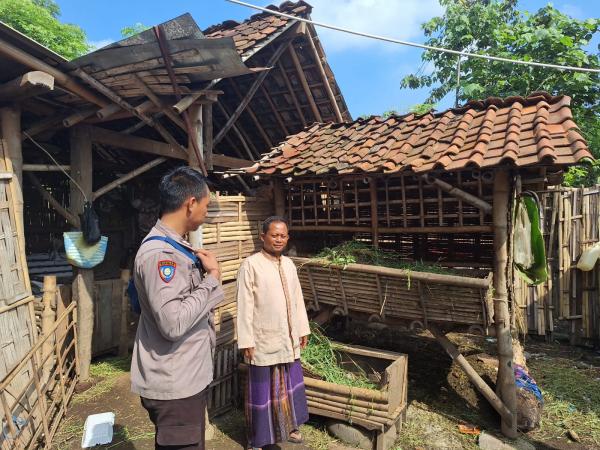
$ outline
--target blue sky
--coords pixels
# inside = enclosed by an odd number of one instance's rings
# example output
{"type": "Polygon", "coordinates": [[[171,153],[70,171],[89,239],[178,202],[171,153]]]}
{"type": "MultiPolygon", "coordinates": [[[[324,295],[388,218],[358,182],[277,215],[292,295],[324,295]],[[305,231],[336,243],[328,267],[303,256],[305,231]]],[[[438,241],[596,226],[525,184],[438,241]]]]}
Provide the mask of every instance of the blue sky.
{"type": "MultiPolygon", "coordinates": [[[[415,72],[420,66],[421,50],[355,37],[318,27],[317,32],[321,38],[329,62],[339,83],[353,117],[365,114],[379,114],[392,109],[405,113],[412,105],[425,101],[427,90],[400,90],[400,81],[405,75],[415,72]]],[[[120,29],[138,22],[148,25],[157,24],[189,11],[201,28],[230,19],[241,21],[257,12],[222,0],[198,0],[194,1],[172,0],[107,0],[101,1],[57,0],[62,12],[61,20],[79,25],[86,31],[89,41],[100,47],[120,38],[120,29]]],[[[419,42],[425,40],[419,25],[442,11],[437,0],[307,0],[314,7],[312,17],[316,20],[366,32],[419,42]]],[[[600,16],[600,0],[559,0],[552,2],[558,9],[580,19],[600,16]]],[[[535,11],[549,2],[541,0],[520,0],[519,9],[535,11]]],[[[439,104],[437,109],[444,109],[451,106],[453,99],[447,98],[439,104]]],[[[245,0],[261,6],[279,1],[245,0]]]]}

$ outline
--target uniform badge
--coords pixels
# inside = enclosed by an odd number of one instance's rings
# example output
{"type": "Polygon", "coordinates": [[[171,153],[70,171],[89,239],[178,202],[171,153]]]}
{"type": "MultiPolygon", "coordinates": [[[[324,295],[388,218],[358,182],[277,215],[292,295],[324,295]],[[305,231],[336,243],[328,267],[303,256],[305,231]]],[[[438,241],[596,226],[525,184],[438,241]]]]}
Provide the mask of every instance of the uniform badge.
{"type": "Polygon", "coordinates": [[[176,268],[176,262],[169,260],[162,260],[158,262],[158,268],[159,274],[161,278],[165,283],[169,283],[173,278],[175,274],[176,268]]]}

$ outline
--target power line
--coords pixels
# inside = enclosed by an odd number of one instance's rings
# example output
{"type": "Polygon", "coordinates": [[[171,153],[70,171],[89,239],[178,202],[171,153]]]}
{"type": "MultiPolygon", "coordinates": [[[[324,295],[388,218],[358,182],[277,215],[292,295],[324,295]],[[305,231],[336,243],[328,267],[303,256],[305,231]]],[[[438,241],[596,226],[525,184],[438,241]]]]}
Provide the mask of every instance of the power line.
{"type": "Polygon", "coordinates": [[[353,30],[307,19],[262,7],[238,0],[226,0],[228,2],[280,16],[321,27],[368,38],[397,44],[457,55],[461,56],[470,57],[502,62],[555,69],[569,71],[593,73],[600,73],[600,69],[578,67],[519,60],[492,56],[426,45],[392,38],[353,30]]]}

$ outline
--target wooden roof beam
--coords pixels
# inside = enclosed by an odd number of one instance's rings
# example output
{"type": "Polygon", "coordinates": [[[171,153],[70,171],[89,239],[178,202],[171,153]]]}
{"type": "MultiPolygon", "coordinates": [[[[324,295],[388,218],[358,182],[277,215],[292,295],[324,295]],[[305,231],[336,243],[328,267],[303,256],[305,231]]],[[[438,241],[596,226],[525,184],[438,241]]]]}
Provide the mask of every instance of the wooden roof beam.
{"type": "Polygon", "coordinates": [[[253,161],[242,159],[220,154],[213,154],[213,161],[214,165],[231,169],[238,169],[252,166],[254,163],[253,161]]]}
{"type": "Polygon", "coordinates": [[[10,81],[0,85],[0,101],[4,102],[24,100],[24,99],[51,91],[54,89],[54,77],[46,72],[38,71],[32,71],[18,77],[10,81]]]}
{"type": "MultiPolygon", "coordinates": [[[[225,125],[218,133],[214,140],[214,145],[218,144],[223,137],[229,130],[235,121],[237,121],[241,114],[250,102],[270,71],[266,70],[261,72],[256,78],[240,104],[238,106],[225,125]]],[[[273,67],[277,62],[287,47],[287,41],[283,41],[270,57],[266,67],[273,67]]]]}
{"type": "Polygon", "coordinates": [[[90,127],[93,142],[95,142],[119,148],[161,156],[183,160],[187,161],[188,157],[187,153],[179,145],[175,146],[159,141],[130,135],[97,127],[90,127]]]}
{"type": "Polygon", "coordinates": [[[309,85],[308,84],[305,74],[301,65],[295,49],[292,42],[288,46],[288,50],[291,57],[306,96],[309,102],[312,111],[314,115],[317,122],[322,122],[322,118],[309,85]]]}
{"type": "Polygon", "coordinates": [[[165,157],[159,157],[135,169],[113,181],[93,192],[92,197],[92,201],[107,193],[130,180],[165,162],[168,159],[165,157]]]}
{"type": "Polygon", "coordinates": [[[187,128],[184,123],[182,119],[176,114],[175,114],[171,108],[165,106],[158,96],[154,93],[150,87],[138,76],[134,74],[134,80],[142,90],[148,99],[153,102],[155,106],[159,108],[167,117],[181,129],[187,133],[187,128]]]}

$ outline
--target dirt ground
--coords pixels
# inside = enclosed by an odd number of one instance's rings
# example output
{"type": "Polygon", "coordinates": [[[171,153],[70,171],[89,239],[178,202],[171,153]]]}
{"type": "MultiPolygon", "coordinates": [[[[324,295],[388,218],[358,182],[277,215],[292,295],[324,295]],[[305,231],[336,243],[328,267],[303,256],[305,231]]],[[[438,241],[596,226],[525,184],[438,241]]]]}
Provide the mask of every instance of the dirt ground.
{"type": "MultiPolygon", "coordinates": [[[[333,330],[331,334],[341,341],[407,353],[409,357],[409,377],[407,422],[393,450],[427,450],[478,449],[476,436],[459,433],[459,424],[469,424],[493,434],[499,434],[499,419],[487,402],[477,393],[460,368],[452,362],[433,338],[425,332],[418,335],[388,329],[374,330],[357,326],[351,326],[344,329],[333,330]]],[[[522,439],[532,444],[539,450],[583,450],[600,449],[600,353],[593,350],[528,340],[525,344],[530,371],[544,392],[545,405],[540,429],[523,435],[522,439]]],[[[91,414],[113,411],[116,416],[115,437],[112,443],[102,448],[150,450],[154,448],[153,428],[139,402],[139,398],[129,391],[128,360],[113,359],[95,362],[92,371],[94,382],[90,389],[76,395],[55,439],[55,449],[71,449],[80,448],[84,419],[91,414]]],[[[495,343],[493,339],[461,334],[449,334],[451,338],[479,373],[493,386],[496,377],[494,365],[495,343]]],[[[234,411],[214,420],[217,430],[215,438],[206,445],[209,450],[237,450],[243,448],[244,436],[244,423],[241,411],[234,411]]],[[[320,420],[315,417],[315,422],[301,428],[306,442],[301,445],[288,444],[277,448],[288,450],[341,450],[347,448],[327,435],[320,420]]]]}

